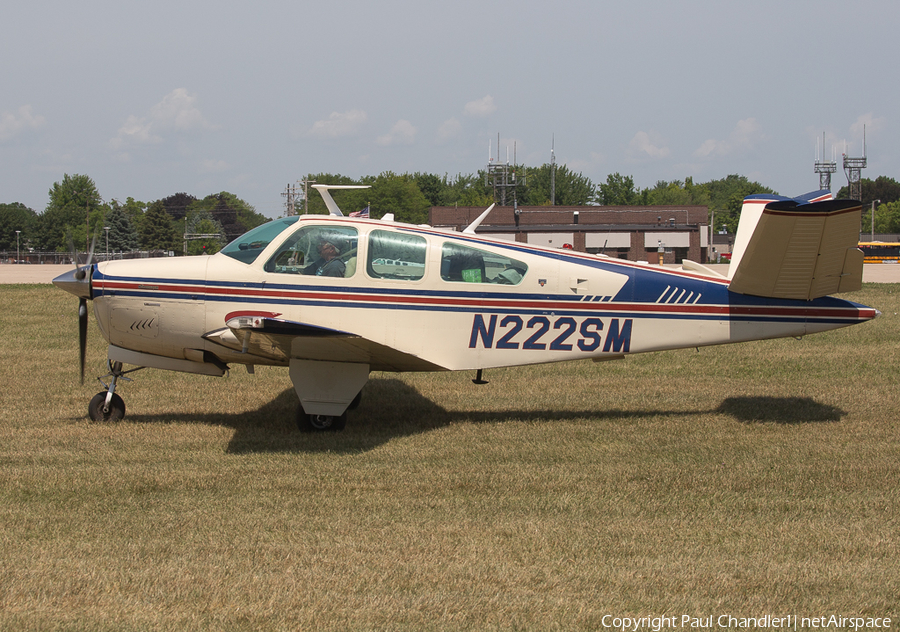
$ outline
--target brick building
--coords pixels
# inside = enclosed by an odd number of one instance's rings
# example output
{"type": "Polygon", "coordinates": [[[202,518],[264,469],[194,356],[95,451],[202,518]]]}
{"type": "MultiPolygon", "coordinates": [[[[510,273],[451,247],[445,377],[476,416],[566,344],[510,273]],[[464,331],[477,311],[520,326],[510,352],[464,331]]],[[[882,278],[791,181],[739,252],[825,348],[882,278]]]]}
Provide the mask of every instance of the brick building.
{"type": "MultiPolygon", "coordinates": [[[[708,206],[531,206],[519,207],[518,219],[511,206],[496,207],[476,230],[477,234],[552,247],[563,247],[567,244],[579,251],[602,254],[627,260],[658,262],[660,247],[664,254],[663,263],[679,263],[684,259],[707,263],[708,227],[708,206]]],[[[482,207],[432,207],[429,216],[431,226],[462,230],[486,210],[482,207]]]]}

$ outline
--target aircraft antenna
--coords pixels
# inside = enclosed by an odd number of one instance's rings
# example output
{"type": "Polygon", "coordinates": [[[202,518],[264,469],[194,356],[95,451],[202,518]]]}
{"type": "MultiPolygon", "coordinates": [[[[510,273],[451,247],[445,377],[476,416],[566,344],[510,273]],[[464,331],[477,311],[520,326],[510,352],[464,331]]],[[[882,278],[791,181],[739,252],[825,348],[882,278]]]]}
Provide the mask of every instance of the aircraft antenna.
{"type": "Polygon", "coordinates": [[[491,204],[482,214],[461,232],[468,234],[475,234],[477,228],[490,213],[492,211],[496,204],[491,204]]]}
{"type": "Polygon", "coordinates": [[[820,190],[831,190],[831,174],[835,173],[837,168],[835,160],[829,162],[825,160],[825,132],[823,132],[822,153],[821,160],[819,159],[818,146],[817,148],[815,166],[815,173],[819,174],[819,182],[820,190]]]}
{"type": "Polygon", "coordinates": [[[344,216],[343,213],[330,194],[329,190],[341,190],[364,189],[370,188],[370,185],[337,185],[315,184],[312,187],[319,192],[328,210],[330,215],[341,217],[344,216]]]}

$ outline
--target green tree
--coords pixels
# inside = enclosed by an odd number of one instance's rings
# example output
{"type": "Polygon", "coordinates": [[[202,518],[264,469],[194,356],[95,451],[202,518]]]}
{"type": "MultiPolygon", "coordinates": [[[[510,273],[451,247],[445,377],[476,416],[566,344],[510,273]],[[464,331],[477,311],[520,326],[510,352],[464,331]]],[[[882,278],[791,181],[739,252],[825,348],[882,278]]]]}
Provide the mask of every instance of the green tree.
{"type": "Polygon", "coordinates": [[[219,251],[225,244],[224,230],[221,224],[211,216],[208,211],[194,209],[187,214],[185,231],[187,235],[221,235],[199,239],[192,239],[187,242],[188,255],[213,254],[219,251]]]}
{"type": "Polygon", "coordinates": [[[640,193],[635,188],[632,176],[623,176],[617,172],[613,174],[609,174],[605,184],[600,184],[597,196],[597,200],[600,205],[636,205],[641,203],[640,193]]]}
{"type": "Polygon", "coordinates": [[[20,202],[9,204],[0,204],[0,250],[14,252],[17,246],[17,236],[16,231],[21,231],[18,237],[18,242],[20,249],[24,249],[30,243],[37,219],[37,213],[20,202]]]}
{"type": "MultiPolygon", "coordinates": [[[[368,185],[368,189],[335,190],[330,192],[335,202],[346,215],[369,206],[371,218],[379,218],[389,213],[393,213],[397,221],[413,223],[424,223],[428,221],[428,211],[431,205],[416,183],[417,176],[409,174],[398,175],[391,172],[385,172],[376,177],[367,176],[358,182],[344,176],[325,174],[309,175],[319,184],[368,185]]],[[[311,193],[308,201],[310,214],[328,214],[320,195],[311,193]]]]}
{"type": "Polygon", "coordinates": [[[480,171],[476,174],[463,175],[459,173],[452,182],[448,182],[448,190],[444,205],[472,206],[485,208],[494,202],[492,188],[485,184],[485,171],[480,171]]]}
{"type": "Polygon", "coordinates": [[[694,185],[692,178],[688,177],[684,182],[678,181],[658,181],[655,187],[646,191],[645,197],[648,205],[709,205],[709,191],[705,184],[694,185]]]}
{"type": "Polygon", "coordinates": [[[149,204],[141,230],[141,246],[147,250],[160,250],[181,252],[180,233],[175,227],[175,223],[166,211],[162,201],[157,201],[149,204]]]}
{"type": "Polygon", "coordinates": [[[159,200],[172,219],[176,221],[184,219],[197,200],[196,196],[181,192],[159,200]]]}
{"type": "Polygon", "coordinates": [[[108,248],[110,253],[125,252],[131,252],[139,249],[139,237],[132,224],[126,211],[115,200],[110,203],[111,209],[107,214],[105,220],[105,226],[109,227],[108,236],[108,248]]]}
{"type": "Polygon", "coordinates": [[[110,209],[121,209],[127,218],[135,233],[136,238],[139,240],[140,231],[144,218],[144,214],[147,208],[147,203],[135,200],[129,196],[124,204],[115,199],[109,203],[110,209]]]}
{"type": "Polygon", "coordinates": [[[389,172],[385,172],[374,178],[364,178],[362,184],[372,185],[370,189],[346,191],[347,210],[357,210],[369,205],[371,217],[378,218],[393,212],[396,221],[419,224],[428,222],[429,202],[409,174],[399,175],[389,172]]]}
{"type": "MultiPolygon", "coordinates": [[[[880,204],[876,206],[875,213],[875,233],[900,233],[900,201],[895,201],[885,204],[880,204]]],[[[862,233],[868,233],[871,229],[871,204],[867,210],[864,206],[864,216],[862,220],[862,233]]]]}
{"type": "Polygon", "coordinates": [[[50,201],[38,221],[36,240],[40,249],[62,251],[70,250],[69,237],[73,240],[75,248],[80,249],[83,244],[87,250],[93,237],[101,232],[106,209],[93,180],[89,176],[76,174],[72,176],[64,174],[63,181],[55,183],[49,191],[50,201]]]}
{"type": "Polygon", "coordinates": [[[551,204],[551,178],[554,182],[555,196],[552,197],[556,205],[588,205],[595,199],[595,186],[589,178],[579,173],[574,173],[565,165],[555,166],[555,177],[552,176],[553,165],[546,163],[540,167],[528,169],[522,169],[522,173],[526,173],[526,183],[523,195],[519,196],[519,204],[539,206],[551,204]]]}
{"type": "Polygon", "coordinates": [[[732,174],[725,178],[711,181],[705,184],[709,194],[709,203],[710,211],[714,213],[715,229],[725,225],[729,232],[736,232],[740,217],[740,212],[744,197],[755,194],[776,194],[773,190],[757,182],[753,182],[744,176],[732,174]]]}
{"type": "Polygon", "coordinates": [[[203,211],[207,213],[210,219],[218,223],[225,236],[226,244],[251,229],[266,222],[268,218],[256,212],[255,208],[243,200],[231,193],[224,191],[216,194],[209,195],[202,199],[194,202],[190,205],[189,212],[198,211],[203,211]]]}
{"type": "Polygon", "coordinates": [[[449,189],[447,175],[442,178],[434,174],[422,173],[415,173],[411,177],[431,206],[445,206],[449,189]]]}
{"type": "MultiPolygon", "coordinates": [[[[900,200],[900,183],[892,178],[884,176],[878,176],[874,181],[864,177],[860,181],[861,195],[863,207],[870,205],[872,201],[877,200],[884,204],[888,204],[900,200]]],[[[835,197],[839,199],[845,199],[849,197],[849,187],[845,186],[837,191],[835,197]]]]}

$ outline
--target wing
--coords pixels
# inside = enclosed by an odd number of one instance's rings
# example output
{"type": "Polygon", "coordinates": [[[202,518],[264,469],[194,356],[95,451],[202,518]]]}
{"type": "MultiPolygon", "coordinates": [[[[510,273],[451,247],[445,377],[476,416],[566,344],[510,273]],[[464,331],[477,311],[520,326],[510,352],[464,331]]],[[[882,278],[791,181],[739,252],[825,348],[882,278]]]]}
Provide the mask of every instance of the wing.
{"type": "Polygon", "coordinates": [[[372,341],[352,333],[309,324],[285,320],[269,316],[248,314],[230,314],[225,328],[207,333],[204,337],[208,340],[247,354],[272,360],[288,362],[291,358],[337,362],[364,363],[369,365],[371,370],[394,371],[439,371],[445,368],[412,355],[372,341]]]}
{"type": "Polygon", "coordinates": [[[861,286],[863,254],[857,247],[861,214],[860,202],[853,200],[829,200],[800,205],[795,200],[780,200],[766,204],[750,237],[742,256],[736,264],[729,289],[737,293],[777,298],[809,300],[834,293],[858,290],[861,286]]]}

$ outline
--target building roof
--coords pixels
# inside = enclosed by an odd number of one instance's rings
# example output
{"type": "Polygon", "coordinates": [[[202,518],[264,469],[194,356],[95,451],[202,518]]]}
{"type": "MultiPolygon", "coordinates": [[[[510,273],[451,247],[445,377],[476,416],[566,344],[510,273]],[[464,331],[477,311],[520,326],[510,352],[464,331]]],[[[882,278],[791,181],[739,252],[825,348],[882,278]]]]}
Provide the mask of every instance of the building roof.
{"type": "MultiPolygon", "coordinates": [[[[519,231],[530,232],[565,229],[583,231],[620,231],[677,229],[682,230],[697,230],[699,226],[708,224],[708,207],[701,205],[664,206],[519,206],[519,231]]],[[[485,207],[431,207],[429,220],[432,226],[456,227],[459,231],[472,223],[484,211],[485,207]]],[[[504,232],[516,229],[515,208],[510,206],[496,206],[481,225],[479,232],[504,232]]]]}

